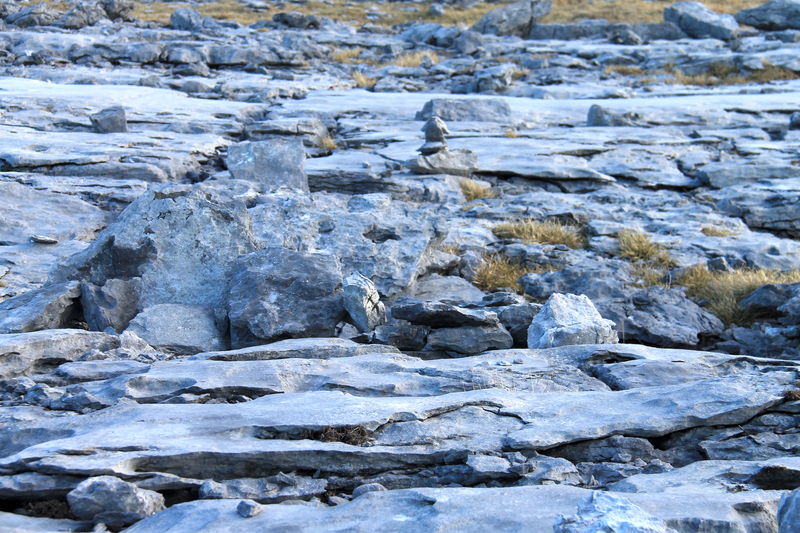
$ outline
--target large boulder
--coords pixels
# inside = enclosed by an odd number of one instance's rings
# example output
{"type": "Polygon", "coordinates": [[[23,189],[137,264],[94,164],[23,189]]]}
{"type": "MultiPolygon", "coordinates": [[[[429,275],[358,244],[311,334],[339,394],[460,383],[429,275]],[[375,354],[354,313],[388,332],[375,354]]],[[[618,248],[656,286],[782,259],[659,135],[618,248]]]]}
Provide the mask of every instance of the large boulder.
{"type": "Polygon", "coordinates": [[[686,297],[684,288],[649,287],[641,289],[631,290],[627,298],[598,303],[597,306],[603,316],[615,322],[623,341],[627,343],[635,342],[662,347],[696,347],[703,338],[719,335],[724,328],[723,323],[715,316],[686,297]]]}
{"type": "Polygon", "coordinates": [[[602,318],[590,299],[584,295],[564,294],[556,293],[551,296],[533,320],[528,330],[528,348],[535,349],[548,348],[567,345],[590,344],[603,344],[616,343],[618,339],[613,322],[602,318]]]}
{"type": "Polygon", "coordinates": [[[77,487],[67,494],[67,500],[73,514],[80,519],[101,522],[114,528],[120,528],[136,522],[165,509],[164,497],[157,492],[139,488],[135,485],[124,481],[114,476],[98,476],[83,481],[77,487]]]}
{"type": "Polygon", "coordinates": [[[95,242],[84,251],[71,258],[51,276],[56,282],[65,279],[80,279],[98,286],[104,285],[108,279],[129,280],[140,277],[137,299],[140,310],[158,304],[200,305],[216,309],[224,309],[227,303],[229,278],[236,258],[255,249],[248,215],[244,204],[227,200],[185,187],[153,189],[128,206],[114,223],[100,233],[95,242]]]}
{"type": "Polygon", "coordinates": [[[58,16],[58,12],[51,8],[48,4],[42,2],[27,6],[13,13],[6,17],[5,22],[22,28],[37,26],[49,25],[53,23],[58,16]]]}
{"type": "Polygon", "coordinates": [[[393,200],[390,195],[377,193],[350,196],[338,194],[317,194],[309,195],[284,192],[260,197],[258,205],[250,210],[257,239],[262,247],[287,246],[297,250],[327,253],[338,259],[344,272],[358,272],[371,280],[382,296],[393,296],[407,289],[424,271],[433,246],[434,227],[441,218],[425,206],[393,200]]]}
{"type": "Polygon", "coordinates": [[[56,23],[56,25],[69,29],[78,29],[96,24],[106,18],[107,14],[105,10],[101,5],[91,2],[79,2],[71,9],[62,15],[56,23]]]}
{"type": "Polygon", "coordinates": [[[498,8],[487,13],[471,28],[479,33],[527,38],[532,26],[540,19],[547,15],[551,8],[551,0],[525,0],[498,8]]]}
{"type": "Polygon", "coordinates": [[[135,3],[134,0],[101,0],[100,4],[105,11],[109,19],[116,21],[117,20],[123,20],[127,21],[132,19],[131,13],[135,7],[135,3]]]}
{"type": "Polygon", "coordinates": [[[740,29],[736,19],[731,15],[717,13],[709,9],[699,2],[691,1],[681,1],[664,9],[664,21],[674,23],[689,36],[695,38],[714,38],[722,40],[729,40],[738,36],[740,29]]]}
{"type": "Polygon", "coordinates": [[[279,247],[271,247],[239,258],[233,271],[228,308],[230,321],[231,343],[234,348],[262,344],[267,340],[291,337],[333,336],[337,324],[344,316],[342,288],[342,276],[339,264],[334,256],[317,253],[306,253],[279,247]]]}
{"type": "Polygon", "coordinates": [[[237,143],[229,147],[226,164],[234,178],[255,182],[262,184],[266,193],[282,188],[286,188],[305,192],[309,191],[308,180],[304,169],[305,151],[301,138],[292,139],[277,139],[262,141],[237,143]]]}
{"type": "Polygon", "coordinates": [[[800,0],[771,0],[762,5],[740,11],[735,16],[736,20],[740,23],[764,30],[775,30],[800,29],[800,0]]]}

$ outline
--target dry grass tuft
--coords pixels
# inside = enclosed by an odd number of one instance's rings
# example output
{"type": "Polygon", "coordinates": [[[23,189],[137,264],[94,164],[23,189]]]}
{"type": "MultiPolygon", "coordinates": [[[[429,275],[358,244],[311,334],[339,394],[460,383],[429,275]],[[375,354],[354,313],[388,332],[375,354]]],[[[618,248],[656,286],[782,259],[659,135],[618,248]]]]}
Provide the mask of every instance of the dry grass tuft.
{"type": "Polygon", "coordinates": [[[736,85],[750,83],[766,83],[772,81],[800,79],[800,73],[781,67],[765,64],[763,69],[751,72],[746,76],[741,75],[737,68],[732,65],[719,62],[710,64],[706,72],[698,74],[688,75],[670,66],[663,71],[671,76],[665,79],[664,83],[699,86],[736,85]]]}
{"type": "Polygon", "coordinates": [[[738,302],[760,286],[767,284],[790,283],[800,282],[800,270],[795,270],[782,272],[773,270],[759,269],[743,269],[719,272],[712,272],[704,265],[695,265],[684,270],[678,277],[676,283],[686,287],[688,295],[705,301],[707,309],[727,324],[747,325],[753,321],[753,316],[738,307],[738,302]]]}
{"type": "Polygon", "coordinates": [[[359,57],[363,50],[362,48],[358,47],[356,48],[338,48],[333,51],[330,56],[332,61],[339,63],[355,63],[357,58],[359,57]]]}
{"type": "Polygon", "coordinates": [[[639,75],[643,75],[644,71],[641,67],[628,65],[610,65],[605,68],[605,74],[617,74],[629,76],[639,75]]]}
{"type": "Polygon", "coordinates": [[[327,135],[320,140],[320,145],[319,147],[325,150],[332,151],[337,148],[337,144],[334,138],[329,135],[327,135]]]}
{"type": "Polygon", "coordinates": [[[637,231],[627,230],[619,232],[617,236],[620,256],[633,262],[641,262],[654,267],[669,268],[675,266],[674,260],[670,257],[668,252],[660,245],[651,241],[649,236],[645,233],[637,231]]]}
{"type": "Polygon", "coordinates": [[[483,261],[476,271],[473,284],[483,290],[497,290],[505,288],[513,289],[515,292],[522,293],[522,288],[518,282],[519,278],[523,275],[531,271],[521,264],[502,255],[493,254],[484,256],[483,261]]]}
{"type": "Polygon", "coordinates": [[[701,233],[707,236],[716,237],[725,237],[737,235],[741,232],[738,231],[720,227],[710,226],[705,226],[701,228],[701,233]]]}
{"type": "Polygon", "coordinates": [[[493,231],[496,236],[507,239],[520,239],[528,243],[551,244],[563,244],[574,249],[583,248],[585,244],[585,239],[578,228],[553,221],[537,221],[529,219],[516,222],[501,223],[494,227],[493,231]]]}
{"type": "Polygon", "coordinates": [[[416,51],[403,54],[394,59],[391,64],[401,67],[416,67],[422,64],[426,57],[434,64],[438,63],[440,60],[439,56],[434,52],[426,51],[416,51]]]}
{"type": "Polygon", "coordinates": [[[748,76],[748,81],[755,83],[766,83],[771,81],[790,80],[800,79],[800,73],[786,68],[768,64],[761,70],[753,71],[748,76]]]}
{"type": "Polygon", "coordinates": [[[507,128],[504,132],[504,137],[509,138],[518,138],[519,136],[518,131],[513,128],[507,128]]]}
{"type": "Polygon", "coordinates": [[[357,71],[353,73],[353,78],[357,86],[363,88],[372,88],[378,82],[377,78],[370,77],[361,72],[357,71]]]}
{"type": "Polygon", "coordinates": [[[468,202],[483,198],[495,198],[495,193],[492,187],[484,185],[475,180],[467,178],[460,178],[459,184],[463,194],[468,202]]]}

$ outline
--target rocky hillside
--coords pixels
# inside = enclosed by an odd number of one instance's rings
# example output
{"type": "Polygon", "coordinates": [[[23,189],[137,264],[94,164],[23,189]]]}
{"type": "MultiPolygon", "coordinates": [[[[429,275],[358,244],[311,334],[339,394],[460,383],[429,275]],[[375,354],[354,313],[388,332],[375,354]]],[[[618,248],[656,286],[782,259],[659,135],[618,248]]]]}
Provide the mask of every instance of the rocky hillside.
{"type": "Polygon", "coordinates": [[[0,445],[0,532],[127,531],[132,533],[260,531],[461,532],[798,533],[800,523],[800,0],[773,0],[728,14],[691,2],[665,3],[661,20],[554,22],[549,1],[491,5],[425,4],[427,22],[409,22],[420,3],[342,4],[343,18],[315,14],[316,4],[229,0],[183,2],[108,0],[34,3],[0,0],[0,445]],[[353,13],[364,15],[358,24],[342,22],[353,13]]]}

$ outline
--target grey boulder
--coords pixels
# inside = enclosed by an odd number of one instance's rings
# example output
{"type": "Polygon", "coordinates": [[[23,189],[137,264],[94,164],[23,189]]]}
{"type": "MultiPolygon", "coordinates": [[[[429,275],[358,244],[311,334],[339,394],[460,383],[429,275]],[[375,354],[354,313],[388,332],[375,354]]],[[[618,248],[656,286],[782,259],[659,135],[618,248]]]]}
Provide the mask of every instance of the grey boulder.
{"type": "Polygon", "coordinates": [[[497,326],[498,318],[495,313],[482,310],[470,309],[442,302],[423,301],[407,297],[397,299],[391,309],[393,318],[410,321],[412,324],[429,326],[435,328],[443,328],[469,326],[497,326]]]}
{"type": "Polygon", "coordinates": [[[738,23],[732,15],[717,13],[709,9],[699,2],[691,1],[682,1],[665,8],[664,13],[664,21],[674,23],[689,36],[695,38],[714,38],[722,40],[729,40],[735,38],[740,30],[738,23]]]}
{"type": "Polygon", "coordinates": [[[101,133],[115,133],[128,131],[126,113],[124,108],[120,106],[112,106],[90,116],[92,124],[96,132],[101,133]]]}
{"type": "Polygon", "coordinates": [[[639,118],[635,113],[614,113],[596,104],[590,107],[587,117],[587,127],[605,127],[636,126],[639,118]]]}
{"type": "Polygon", "coordinates": [[[73,514],[80,519],[101,522],[113,527],[119,528],[139,521],[164,509],[164,497],[156,492],[139,488],[135,485],[124,481],[114,476],[100,476],[86,479],[66,495],[73,514]]]}
{"type": "Polygon", "coordinates": [[[458,354],[471,355],[490,350],[510,349],[513,345],[513,339],[511,335],[501,324],[493,326],[471,326],[436,329],[429,333],[425,350],[441,350],[458,354]]]}
{"type": "Polygon", "coordinates": [[[136,334],[153,347],[168,352],[182,355],[193,354],[206,351],[224,350],[227,346],[224,332],[212,309],[197,305],[167,304],[159,304],[145,309],[132,320],[127,330],[136,334]]]}
{"type": "Polygon", "coordinates": [[[229,315],[232,347],[236,348],[260,344],[264,341],[284,337],[332,337],[337,324],[344,315],[342,288],[343,281],[338,261],[334,256],[317,253],[300,252],[279,247],[272,247],[239,257],[233,270],[229,300],[229,315]]]}
{"type": "Polygon", "coordinates": [[[548,348],[567,345],[586,344],[610,344],[618,341],[613,321],[603,319],[589,298],[584,295],[554,293],[548,300],[533,320],[528,330],[528,348],[535,349],[548,348]]]}
{"type": "Polygon", "coordinates": [[[281,188],[286,188],[305,192],[309,191],[308,180],[304,168],[305,150],[301,139],[277,139],[262,141],[237,143],[229,147],[226,164],[234,178],[262,184],[266,192],[271,192],[281,188]]]}
{"type": "Polygon", "coordinates": [[[386,319],[385,305],[380,301],[380,296],[373,282],[357,272],[344,279],[343,284],[343,290],[344,306],[353,321],[354,325],[362,332],[372,331],[378,326],[384,323],[386,319]]]}
{"type": "Polygon", "coordinates": [[[514,36],[527,38],[532,26],[540,19],[549,13],[551,6],[551,0],[525,0],[498,8],[487,13],[473,26],[472,30],[482,33],[503,36],[514,36]]]}
{"type": "Polygon", "coordinates": [[[763,30],[775,30],[800,29],[800,0],[772,0],[759,6],[740,11],[735,15],[736,19],[739,23],[748,25],[763,30]]]}
{"type": "Polygon", "coordinates": [[[226,306],[231,269],[238,256],[250,252],[255,248],[250,219],[243,203],[229,200],[184,187],[166,187],[149,191],[128,206],[111,226],[106,228],[87,249],[73,256],[51,275],[54,281],[78,279],[100,286],[110,279],[128,280],[141,278],[138,300],[140,309],[163,303],[198,305],[221,309],[226,306]]]}

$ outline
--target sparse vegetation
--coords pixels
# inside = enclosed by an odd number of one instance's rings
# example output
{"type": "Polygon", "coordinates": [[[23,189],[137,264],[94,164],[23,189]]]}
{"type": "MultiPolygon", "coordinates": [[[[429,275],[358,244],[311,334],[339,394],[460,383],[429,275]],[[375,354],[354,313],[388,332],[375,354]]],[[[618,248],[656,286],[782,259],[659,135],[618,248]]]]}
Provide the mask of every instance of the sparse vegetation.
{"type": "Polygon", "coordinates": [[[745,76],[733,65],[720,62],[710,63],[706,72],[695,74],[687,74],[670,66],[663,71],[671,76],[662,81],[666,83],[699,86],[733,85],[751,83],[766,83],[771,81],[800,79],[800,73],[783,67],[767,64],[760,70],[752,71],[745,76]]]}
{"type": "Polygon", "coordinates": [[[518,138],[519,136],[518,132],[513,128],[508,127],[504,132],[504,136],[507,138],[518,138]]]}
{"type": "Polygon", "coordinates": [[[644,286],[663,285],[669,269],[677,265],[666,249],[651,240],[649,235],[640,231],[624,230],[617,233],[619,256],[630,261],[632,265],[631,272],[644,286]]]}
{"type": "Polygon", "coordinates": [[[483,198],[492,198],[496,196],[491,186],[487,186],[478,181],[467,178],[462,178],[459,182],[461,190],[465,198],[469,202],[483,198]]]}
{"type": "Polygon", "coordinates": [[[529,219],[521,221],[502,223],[493,228],[494,234],[500,238],[513,239],[520,239],[529,243],[552,244],[563,244],[575,249],[585,247],[585,239],[578,228],[555,221],[538,221],[529,219]]]}
{"type": "Polygon", "coordinates": [[[401,67],[416,67],[422,64],[426,57],[434,64],[438,63],[440,60],[439,56],[434,52],[426,51],[416,51],[403,54],[394,59],[391,64],[401,67]]]}
{"type": "Polygon", "coordinates": [[[643,75],[644,71],[641,67],[628,65],[610,65],[605,68],[605,74],[617,74],[630,76],[639,75],[643,75]]]}
{"type": "Polygon", "coordinates": [[[686,287],[688,295],[703,301],[707,309],[727,324],[747,325],[754,320],[752,316],[738,307],[739,301],[757,288],[765,284],[782,283],[793,283],[800,282],[800,270],[780,271],[761,269],[741,269],[729,271],[712,272],[704,265],[695,265],[684,270],[678,277],[676,283],[686,287]]]}
{"type": "Polygon", "coordinates": [[[357,59],[360,55],[364,49],[356,47],[358,48],[338,48],[333,51],[330,56],[333,61],[339,63],[355,63],[357,59]]]}
{"type": "Polygon", "coordinates": [[[701,228],[701,231],[704,235],[714,237],[726,237],[735,235],[739,234],[739,231],[733,230],[731,229],[713,226],[705,226],[701,228]]]}
{"type": "Polygon", "coordinates": [[[370,77],[363,73],[358,71],[353,73],[353,78],[355,82],[357,87],[366,88],[372,88],[377,82],[377,78],[370,77]]]}
{"type": "Polygon", "coordinates": [[[497,254],[485,255],[481,264],[476,271],[473,284],[484,290],[496,290],[504,288],[510,288],[521,294],[522,289],[518,282],[519,278],[523,275],[531,271],[519,263],[503,255],[497,254]]]}
{"type": "Polygon", "coordinates": [[[655,267],[669,268],[675,265],[668,252],[660,245],[651,241],[649,235],[643,232],[630,230],[624,230],[619,232],[617,236],[620,256],[633,262],[640,262],[655,267]]]}
{"type": "Polygon", "coordinates": [[[331,135],[327,135],[320,140],[320,148],[330,151],[336,150],[337,146],[335,139],[331,135]]]}
{"type": "MultiPolygon", "coordinates": [[[[550,14],[541,21],[546,23],[565,22],[574,22],[584,19],[607,19],[610,23],[627,22],[663,22],[663,8],[675,3],[671,0],[635,0],[631,1],[619,0],[553,0],[550,14]]],[[[735,13],[743,9],[763,4],[763,0],[707,0],[702,2],[709,8],[715,11],[725,13],[735,13]]]]}
{"type": "MultiPolygon", "coordinates": [[[[232,20],[248,25],[263,20],[269,20],[275,14],[282,11],[294,11],[313,14],[352,24],[371,23],[387,27],[412,21],[435,22],[444,25],[464,24],[468,26],[474,24],[487,12],[503,4],[481,1],[469,6],[447,7],[443,16],[432,15],[427,3],[413,4],[397,2],[374,4],[375,9],[369,9],[371,4],[344,0],[311,0],[306,3],[287,5],[271,2],[267,8],[254,8],[235,0],[216,0],[193,5],[186,3],[157,0],[150,3],[136,2],[134,16],[146,21],[168,23],[171,13],[179,7],[192,7],[204,15],[222,19],[232,20]]],[[[553,0],[552,10],[542,22],[572,22],[589,18],[602,18],[613,22],[661,22],[663,15],[663,8],[674,2],[665,0],[645,1],[605,0],[600,2],[591,0],[553,0]]],[[[709,0],[703,3],[715,11],[730,13],[761,4],[764,0],[709,0]]],[[[48,4],[60,6],[62,10],[67,9],[68,2],[50,0],[48,4]]],[[[27,0],[24,5],[35,3],[41,0],[27,0]]]]}

